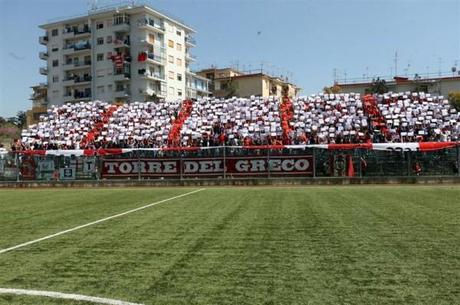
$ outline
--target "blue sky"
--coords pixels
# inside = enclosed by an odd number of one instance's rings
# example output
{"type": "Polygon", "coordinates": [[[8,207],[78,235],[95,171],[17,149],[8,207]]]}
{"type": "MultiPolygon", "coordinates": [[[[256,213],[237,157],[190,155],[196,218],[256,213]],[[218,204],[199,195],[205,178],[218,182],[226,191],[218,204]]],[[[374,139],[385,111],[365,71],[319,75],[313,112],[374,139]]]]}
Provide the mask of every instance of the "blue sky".
{"type": "MultiPolygon", "coordinates": [[[[144,1],[154,7],[178,17],[197,30],[197,46],[192,52],[198,59],[195,69],[207,67],[212,64],[220,66],[237,65],[242,69],[257,69],[262,65],[270,72],[286,75],[292,73],[291,79],[304,89],[302,94],[318,93],[326,85],[333,84],[335,68],[340,78],[348,78],[394,74],[394,53],[398,51],[398,71],[400,75],[444,71],[449,71],[456,61],[460,69],[460,0],[353,0],[349,1],[329,0],[316,1],[268,0],[165,0],[144,1]]],[[[37,26],[57,17],[71,16],[86,13],[89,0],[0,0],[0,116],[8,117],[20,110],[31,108],[30,86],[46,80],[37,70],[46,63],[38,58],[38,53],[45,48],[38,43],[38,37],[44,33],[37,26]]],[[[100,6],[119,1],[98,0],[100,6]]]]}

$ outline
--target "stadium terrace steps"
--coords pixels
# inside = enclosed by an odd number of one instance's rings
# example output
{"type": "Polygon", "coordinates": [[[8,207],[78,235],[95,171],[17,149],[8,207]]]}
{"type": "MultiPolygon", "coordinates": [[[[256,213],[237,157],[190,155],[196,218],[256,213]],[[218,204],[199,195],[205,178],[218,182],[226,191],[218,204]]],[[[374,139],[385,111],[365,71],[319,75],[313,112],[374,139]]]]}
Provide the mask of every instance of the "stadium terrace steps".
{"type": "Polygon", "coordinates": [[[175,147],[180,146],[180,142],[181,132],[183,126],[185,122],[190,115],[192,111],[193,107],[193,102],[190,100],[184,100],[181,105],[181,107],[177,117],[173,122],[172,125],[168,138],[168,142],[170,146],[175,147]]]}
{"type": "Polygon", "coordinates": [[[23,130],[21,140],[14,144],[17,150],[38,150],[116,148],[206,147],[226,145],[233,146],[287,145],[368,143],[443,142],[457,142],[460,138],[460,117],[458,111],[450,105],[446,98],[423,93],[392,93],[362,97],[358,94],[344,93],[342,94],[320,94],[299,97],[284,101],[274,97],[265,98],[259,97],[222,99],[212,98],[204,98],[193,101],[136,102],[115,107],[101,101],[55,106],[51,107],[46,115],[42,115],[38,124],[31,125],[28,129],[23,130]]]}

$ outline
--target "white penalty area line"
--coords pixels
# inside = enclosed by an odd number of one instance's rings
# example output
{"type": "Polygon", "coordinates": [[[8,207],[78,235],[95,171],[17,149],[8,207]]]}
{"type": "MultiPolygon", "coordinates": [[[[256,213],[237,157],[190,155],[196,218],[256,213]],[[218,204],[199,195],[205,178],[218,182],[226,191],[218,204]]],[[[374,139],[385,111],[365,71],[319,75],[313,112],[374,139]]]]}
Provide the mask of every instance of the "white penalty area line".
{"type": "Polygon", "coordinates": [[[4,288],[0,288],[0,294],[8,294],[21,295],[34,296],[47,297],[57,299],[65,299],[77,301],[82,301],[94,303],[98,304],[121,305],[141,305],[143,304],[127,302],[113,299],[95,297],[76,294],[70,294],[58,292],[49,291],[29,290],[22,289],[4,288]]]}
{"type": "Polygon", "coordinates": [[[183,194],[165,199],[149,204],[127,211],[101,219],[82,225],[69,229],[50,235],[37,239],[20,244],[15,246],[4,249],[0,249],[0,254],[1,254],[20,248],[33,244],[49,239],[68,233],[100,223],[132,213],[163,203],[169,201],[183,197],[205,190],[204,188],[183,194]]]}

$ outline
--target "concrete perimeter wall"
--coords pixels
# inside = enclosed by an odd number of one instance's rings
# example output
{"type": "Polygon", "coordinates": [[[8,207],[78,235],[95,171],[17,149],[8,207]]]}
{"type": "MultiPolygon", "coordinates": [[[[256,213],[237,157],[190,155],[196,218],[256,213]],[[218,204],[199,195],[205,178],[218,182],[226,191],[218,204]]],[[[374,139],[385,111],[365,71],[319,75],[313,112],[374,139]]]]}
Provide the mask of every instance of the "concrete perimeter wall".
{"type": "Polygon", "coordinates": [[[89,181],[73,181],[61,182],[51,181],[52,182],[43,181],[0,182],[0,188],[24,188],[47,187],[76,187],[80,188],[101,187],[147,187],[186,186],[190,187],[197,186],[286,186],[319,185],[358,185],[381,184],[397,185],[398,184],[416,184],[420,185],[439,184],[458,184],[460,187],[460,177],[446,176],[432,176],[428,177],[391,177],[339,178],[290,178],[240,179],[198,179],[176,180],[172,179],[164,180],[157,179],[153,180],[111,180],[89,181]]]}

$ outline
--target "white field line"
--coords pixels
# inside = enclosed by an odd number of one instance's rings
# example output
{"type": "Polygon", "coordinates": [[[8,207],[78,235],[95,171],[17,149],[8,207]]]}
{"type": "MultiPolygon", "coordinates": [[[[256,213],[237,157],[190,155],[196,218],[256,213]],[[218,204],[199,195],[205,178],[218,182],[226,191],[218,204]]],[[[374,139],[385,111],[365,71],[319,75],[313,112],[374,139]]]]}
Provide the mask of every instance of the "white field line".
{"type": "Polygon", "coordinates": [[[183,194],[165,199],[149,204],[127,211],[114,215],[101,219],[85,224],[50,235],[37,239],[20,244],[4,249],[0,249],[0,254],[1,254],[20,248],[33,244],[49,239],[68,233],[90,226],[97,224],[116,218],[135,212],[157,205],[162,203],[176,199],[196,193],[201,191],[205,189],[200,189],[183,194]]]}
{"type": "Polygon", "coordinates": [[[30,290],[20,289],[4,288],[0,288],[0,294],[7,294],[22,295],[35,296],[48,297],[58,299],[64,299],[89,302],[98,304],[121,305],[143,305],[141,304],[128,302],[117,300],[105,298],[95,297],[76,294],[70,294],[58,292],[48,291],[30,290]]]}

